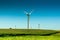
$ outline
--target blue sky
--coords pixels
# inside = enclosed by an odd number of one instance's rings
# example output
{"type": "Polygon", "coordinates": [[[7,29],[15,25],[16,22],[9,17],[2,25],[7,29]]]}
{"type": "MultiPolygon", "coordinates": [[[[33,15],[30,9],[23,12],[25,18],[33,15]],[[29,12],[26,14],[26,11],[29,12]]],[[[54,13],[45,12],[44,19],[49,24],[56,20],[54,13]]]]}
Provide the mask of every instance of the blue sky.
{"type": "Polygon", "coordinates": [[[60,28],[60,1],[58,0],[0,0],[0,28],[11,28],[9,27],[14,28],[15,28],[15,24],[16,26],[16,28],[27,28],[27,17],[25,13],[24,14],[25,9],[27,12],[31,12],[29,11],[34,10],[31,15],[30,18],[30,28],[36,29],[34,28],[38,29],[38,24],[40,24],[40,28],[43,29],[52,29],[57,30],[55,29],[59,30],[60,28]]]}

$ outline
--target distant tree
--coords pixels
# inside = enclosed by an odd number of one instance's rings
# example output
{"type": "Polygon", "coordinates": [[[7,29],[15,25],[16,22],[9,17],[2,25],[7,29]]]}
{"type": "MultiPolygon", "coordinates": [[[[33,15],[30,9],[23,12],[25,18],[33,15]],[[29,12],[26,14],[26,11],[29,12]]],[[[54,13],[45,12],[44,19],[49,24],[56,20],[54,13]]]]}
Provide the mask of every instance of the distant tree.
{"type": "Polygon", "coordinates": [[[11,29],[13,28],[8,28],[11,29]]]}

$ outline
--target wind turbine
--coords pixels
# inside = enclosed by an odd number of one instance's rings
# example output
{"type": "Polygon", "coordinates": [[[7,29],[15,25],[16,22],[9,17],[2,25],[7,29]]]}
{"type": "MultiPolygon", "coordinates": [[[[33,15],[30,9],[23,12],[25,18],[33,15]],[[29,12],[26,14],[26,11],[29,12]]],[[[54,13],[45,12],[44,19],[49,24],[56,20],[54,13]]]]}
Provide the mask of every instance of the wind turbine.
{"type": "Polygon", "coordinates": [[[40,24],[38,24],[38,29],[40,29],[40,24]]]}
{"type": "Polygon", "coordinates": [[[29,14],[27,11],[23,11],[26,13],[27,17],[27,28],[29,29],[30,20],[30,16],[32,12],[32,10],[29,14]]]}
{"type": "Polygon", "coordinates": [[[15,28],[16,30],[16,26],[15,24],[15,28]]]}

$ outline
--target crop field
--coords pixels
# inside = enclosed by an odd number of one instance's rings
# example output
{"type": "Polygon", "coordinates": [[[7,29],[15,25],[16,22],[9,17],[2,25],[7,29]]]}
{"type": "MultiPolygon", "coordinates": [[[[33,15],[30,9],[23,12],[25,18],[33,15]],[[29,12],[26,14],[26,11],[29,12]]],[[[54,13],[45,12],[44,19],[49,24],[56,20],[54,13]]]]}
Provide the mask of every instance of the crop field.
{"type": "Polygon", "coordinates": [[[55,30],[46,30],[34,29],[0,29],[0,34],[46,34],[56,32],[55,30]]]}
{"type": "Polygon", "coordinates": [[[13,37],[0,37],[0,40],[60,40],[60,36],[13,36],[15,37],[11,36],[13,37]]]}
{"type": "Polygon", "coordinates": [[[40,30],[40,29],[0,29],[0,40],[60,40],[60,31],[56,31],[56,30],[40,30]],[[12,35],[12,36],[9,36],[7,35],[7,36],[5,34],[9,34],[12,35]],[[19,34],[19,36],[16,35],[19,34]],[[28,33],[29,35],[27,35],[28,33]],[[2,35],[4,35],[3,37],[2,35]],[[14,34],[12,35],[12,34],[14,34]],[[22,35],[23,34],[23,35],[22,35]],[[14,35],[14,36],[13,36],[14,35]]]}

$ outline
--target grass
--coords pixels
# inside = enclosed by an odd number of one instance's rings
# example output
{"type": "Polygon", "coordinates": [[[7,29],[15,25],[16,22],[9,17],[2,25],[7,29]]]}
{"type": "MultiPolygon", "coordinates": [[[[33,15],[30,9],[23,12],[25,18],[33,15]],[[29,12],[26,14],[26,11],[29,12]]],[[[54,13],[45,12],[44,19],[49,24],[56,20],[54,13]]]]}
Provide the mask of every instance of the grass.
{"type": "Polygon", "coordinates": [[[13,37],[0,37],[0,40],[60,40],[60,36],[15,36],[13,37]]]}
{"type": "Polygon", "coordinates": [[[0,29],[0,34],[46,34],[56,32],[55,30],[46,30],[34,29],[0,29]]]}
{"type": "MultiPolygon", "coordinates": [[[[44,36],[36,35],[32,35],[20,36],[8,36],[0,37],[0,40],[60,40],[60,33],[58,33],[48,36],[44,36]]],[[[34,29],[0,29],[0,34],[45,34],[57,32],[60,32],[60,31],[52,30],[46,30],[34,29]]]]}

